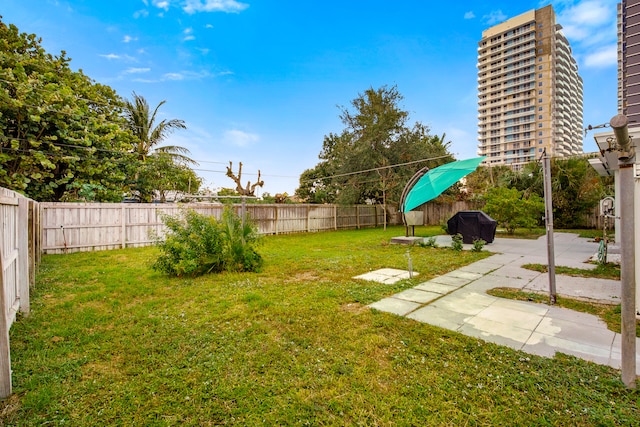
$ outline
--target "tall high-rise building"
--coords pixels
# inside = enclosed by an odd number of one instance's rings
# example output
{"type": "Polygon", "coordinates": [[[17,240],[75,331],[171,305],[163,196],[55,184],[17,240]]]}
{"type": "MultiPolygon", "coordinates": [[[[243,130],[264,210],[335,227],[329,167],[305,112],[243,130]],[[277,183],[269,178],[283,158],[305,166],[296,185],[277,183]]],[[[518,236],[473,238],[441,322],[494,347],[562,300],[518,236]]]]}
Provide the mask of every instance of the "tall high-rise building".
{"type": "Polygon", "coordinates": [[[523,165],[539,158],[544,150],[551,156],[562,157],[583,153],[582,143],[583,133],[583,84],[568,42],[556,20],[554,9],[550,5],[540,9],[529,11],[483,31],[478,47],[478,117],[479,121],[478,138],[478,155],[486,156],[485,165],[508,165],[518,171],[523,165]]]}
{"type": "Polygon", "coordinates": [[[618,6],[618,101],[619,113],[626,115],[629,120],[629,127],[640,127],[640,0],[623,0],[618,6]]]}

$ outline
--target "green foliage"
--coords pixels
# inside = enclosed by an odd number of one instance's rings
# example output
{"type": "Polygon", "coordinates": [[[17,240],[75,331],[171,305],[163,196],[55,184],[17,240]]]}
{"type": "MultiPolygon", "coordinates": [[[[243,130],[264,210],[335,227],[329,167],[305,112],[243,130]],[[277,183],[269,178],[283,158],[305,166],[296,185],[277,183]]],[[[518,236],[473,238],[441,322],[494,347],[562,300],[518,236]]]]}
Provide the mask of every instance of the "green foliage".
{"type": "Polygon", "coordinates": [[[165,202],[167,198],[168,193],[173,192],[179,201],[181,194],[192,194],[197,193],[202,181],[191,168],[184,164],[178,163],[171,154],[161,153],[153,153],[140,162],[140,166],[135,176],[135,181],[131,188],[132,196],[142,202],[151,202],[157,196],[161,202],[165,202]]]}
{"type": "Polygon", "coordinates": [[[420,246],[425,247],[433,248],[437,248],[438,246],[437,242],[436,241],[436,237],[432,236],[425,239],[424,242],[420,243],[420,246]]]}
{"type": "Polygon", "coordinates": [[[408,123],[408,113],[400,108],[399,103],[403,98],[396,87],[383,87],[376,89],[370,88],[351,102],[351,109],[343,107],[340,117],[345,127],[343,131],[325,136],[322,150],[319,156],[321,163],[301,174],[300,187],[295,191],[299,198],[307,202],[352,204],[372,202],[383,204],[397,205],[405,184],[415,172],[425,166],[435,167],[454,159],[449,152],[450,142],[446,142],[445,136],[430,136],[428,127],[417,122],[412,127],[408,123]],[[431,158],[435,159],[427,162],[405,165],[410,162],[431,158]],[[402,163],[403,167],[393,167],[402,163]]]}
{"type": "Polygon", "coordinates": [[[462,234],[458,233],[452,236],[452,238],[451,247],[454,251],[459,252],[463,250],[463,238],[462,234]]]}
{"type": "Polygon", "coordinates": [[[513,234],[516,228],[522,227],[527,228],[534,228],[538,223],[544,210],[544,202],[542,198],[534,193],[525,198],[524,191],[520,191],[515,188],[497,187],[490,189],[485,197],[486,203],[484,211],[499,223],[503,227],[507,230],[508,234],[513,234]]]}
{"type": "Polygon", "coordinates": [[[473,242],[471,250],[474,252],[481,252],[486,244],[486,243],[487,242],[482,239],[474,239],[473,242]]]}
{"type": "Polygon", "coordinates": [[[58,57],[46,53],[36,35],[22,33],[13,25],[8,25],[0,21],[0,186],[20,192],[38,201],[83,200],[116,201],[121,199],[130,165],[131,135],[123,129],[122,101],[111,88],[94,82],[80,71],[71,71],[69,59],[63,51],[58,57]]]}
{"type": "MultiPolygon", "coordinates": [[[[550,163],[550,167],[552,194],[552,201],[554,216],[554,225],[560,228],[580,228],[584,226],[584,217],[598,204],[600,199],[606,195],[613,193],[613,178],[600,177],[593,167],[589,164],[587,158],[569,158],[565,159],[553,158],[550,163]]],[[[515,188],[527,194],[534,193],[543,198],[544,194],[543,173],[542,167],[537,163],[530,163],[524,167],[522,171],[510,171],[501,175],[498,184],[504,187],[515,188]]]]}
{"type": "Polygon", "coordinates": [[[254,245],[258,237],[253,226],[248,219],[242,220],[228,207],[224,212],[221,221],[217,221],[215,217],[202,215],[191,210],[184,211],[183,215],[173,216],[167,215],[163,217],[163,221],[168,230],[167,236],[163,239],[158,239],[157,244],[162,253],[153,264],[153,268],[164,273],[175,276],[196,276],[212,272],[233,271],[258,271],[262,265],[262,257],[256,252],[254,245]]]}

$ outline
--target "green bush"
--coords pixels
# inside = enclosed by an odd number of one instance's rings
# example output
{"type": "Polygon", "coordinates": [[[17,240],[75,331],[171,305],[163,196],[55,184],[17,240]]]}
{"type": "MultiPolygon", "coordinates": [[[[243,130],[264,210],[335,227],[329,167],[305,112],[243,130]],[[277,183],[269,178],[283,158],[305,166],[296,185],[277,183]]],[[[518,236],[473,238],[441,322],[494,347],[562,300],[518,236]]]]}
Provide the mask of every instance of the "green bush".
{"type": "Polygon", "coordinates": [[[152,266],[153,269],[175,276],[196,276],[212,272],[233,271],[258,271],[262,265],[263,259],[256,251],[254,247],[258,237],[255,227],[247,218],[244,222],[229,208],[225,208],[221,222],[212,217],[200,214],[192,210],[186,210],[180,215],[172,216],[166,215],[162,218],[167,230],[166,238],[156,240],[156,245],[161,249],[161,254],[152,266]]]}
{"type": "Polygon", "coordinates": [[[452,241],[451,245],[452,249],[458,252],[462,251],[463,249],[463,236],[459,233],[456,234],[452,236],[452,241]]]}
{"type": "Polygon", "coordinates": [[[432,236],[427,238],[419,245],[422,247],[437,248],[438,246],[436,239],[436,237],[432,236]]]}
{"type": "Polygon", "coordinates": [[[480,238],[477,238],[473,240],[473,245],[471,250],[474,252],[481,252],[483,248],[487,242],[484,240],[480,238]]]}

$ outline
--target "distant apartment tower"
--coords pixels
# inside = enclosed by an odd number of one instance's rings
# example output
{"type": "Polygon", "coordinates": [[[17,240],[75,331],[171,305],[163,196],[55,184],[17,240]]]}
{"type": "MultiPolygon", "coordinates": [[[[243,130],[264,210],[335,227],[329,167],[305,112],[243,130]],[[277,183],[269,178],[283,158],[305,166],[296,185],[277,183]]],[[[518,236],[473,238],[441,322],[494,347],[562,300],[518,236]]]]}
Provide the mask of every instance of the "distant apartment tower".
{"type": "Polygon", "coordinates": [[[568,42],[556,21],[553,9],[551,5],[527,12],[483,31],[478,50],[478,117],[479,121],[478,138],[478,155],[487,156],[484,165],[507,165],[518,171],[525,164],[537,160],[545,149],[550,156],[562,157],[583,153],[583,83],[568,42]]]}
{"type": "Polygon", "coordinates": [[[623,0],[618,6],[618,105],[619,113],[626,115],[629,120],[629,127],[640,127],[640,0],[623,0]]]}

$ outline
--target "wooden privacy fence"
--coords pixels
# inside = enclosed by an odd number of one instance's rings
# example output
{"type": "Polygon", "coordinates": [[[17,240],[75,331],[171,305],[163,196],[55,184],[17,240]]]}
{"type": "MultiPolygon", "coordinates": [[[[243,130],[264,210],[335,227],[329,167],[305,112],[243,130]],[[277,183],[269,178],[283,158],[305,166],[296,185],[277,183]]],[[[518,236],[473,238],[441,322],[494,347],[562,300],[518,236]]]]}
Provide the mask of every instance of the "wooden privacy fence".
{"type": "Polygon", "coordinates": [[[12,191],[0,187],[0,216],[2,223],[0,230],[0,283],[2,287],[0,294],[0,308],[2,312],[0,316],[0,398],[5,398],[11,394],[11,372],[9,334],[9,330],[16,318],[18,311],[28,315],[30,308],[30,286],[34,284],[36,268],[40,258],[39,241],[39,212],[37,203],[12,191]]]}
{"type": "MultiPolygon", "coordinates": [[[[184,209],[192,209],[200,213],[220,219],[225,205],[207,203],[177,204],[95,203],[40,203],[42,243],[41,247],[42,253],[62,253],[146,246],[153,243],[155,235],[162,235],[165,229],[162,219],[162,214],[177,215],[184,209]]],[[[256,225],[261,235],[352,229],[383,226],[385,222],[384,209],[379,205],[361,205],[353,206],[298,204],[233,204],[238,215],[245,211],[256,225]]],[[[420,208],[424,213],[424,225],[440,225],[461,210],[481,210],[485,203],[476,201],[460,201],[451,203],[427,203],[420,208]]],[[[584,222],[587,227],[602,228],[602,219],[596,209],[592,214],[585,216],[584,222]]],[[[391,211],[387,216],[387,224],[402,224],[401,216],[391,211]]]]}
{"type": "MultiPolygon", "coordinates": [[[[153,243],[155,235],[162,235],[165,228],[161,218],[163,214],[174,215],[179,214],[181,210],[188,209],[220,219],[225,206],[220,204],[207,204],[197,203],[180,205],[170,204],[91,203],[39,203],[42,222],[42,253],[61,253],[145,246],[153,243]]],[[[238,214],[246,213],[256,225],[260,234],[278,234],[376,227],[384,224],[384,209],[378,205],[341,206],[336,205],[262,204],[234,204],[234,208],[238,214]]]]}

